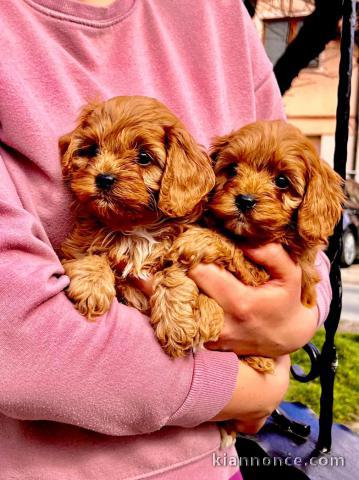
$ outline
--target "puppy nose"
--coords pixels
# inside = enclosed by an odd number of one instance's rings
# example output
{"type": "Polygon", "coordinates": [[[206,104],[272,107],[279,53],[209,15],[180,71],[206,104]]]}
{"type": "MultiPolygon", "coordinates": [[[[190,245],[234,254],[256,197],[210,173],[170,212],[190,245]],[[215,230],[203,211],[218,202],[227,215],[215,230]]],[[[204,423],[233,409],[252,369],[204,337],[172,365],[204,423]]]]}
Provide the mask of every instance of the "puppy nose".
{"type": "Polygon", "coordinates": [[[116,178],[114,175],[105,173],[103,174],[99,174],[97,175],[95,180],[97,187],[103,190],[109,190],[115,182],[116,178]]]}
{"type": "Polygon", "coordinates": [[[254,196],[245,194],[243,195],[238,195],[236,198],[236,206],[243,212],[251,209],[255,206],[257,202],[254,196]]]}

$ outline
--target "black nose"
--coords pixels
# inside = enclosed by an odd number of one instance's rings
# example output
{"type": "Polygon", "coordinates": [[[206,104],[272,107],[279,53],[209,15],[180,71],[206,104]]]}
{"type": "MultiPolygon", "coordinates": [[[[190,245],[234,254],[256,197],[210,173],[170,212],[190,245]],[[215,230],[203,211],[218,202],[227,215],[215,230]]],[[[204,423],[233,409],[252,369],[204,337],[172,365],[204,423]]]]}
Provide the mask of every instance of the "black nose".
{"type": "Polygon", "coordinates": [[[109,190],[115,182],[116,178],[113,174],[101,174],[97,175],[95,180],[97,187],[103,190],[109,190]]]}
{"type": "Polygon", "coordinates": [[[238,195],[236,198],[236,205],[239,209],[240,210],[244,212],[245,211],[252,209],[256,204],[257,203],[255,197],[254,197],[250,195],[238,195]]]}

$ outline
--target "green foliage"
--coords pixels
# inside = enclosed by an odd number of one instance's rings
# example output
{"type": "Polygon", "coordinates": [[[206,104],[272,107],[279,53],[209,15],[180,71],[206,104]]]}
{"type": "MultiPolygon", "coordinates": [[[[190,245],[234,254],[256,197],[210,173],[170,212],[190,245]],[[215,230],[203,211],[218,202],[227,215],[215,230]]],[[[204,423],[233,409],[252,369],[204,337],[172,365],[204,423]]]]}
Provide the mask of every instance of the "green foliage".
{"type": "MultiPolygon", "coordinates": [[[[339,333],[336,336],[336,344],[339,360],[339,364],[336,375],[334,391],[334,421],[341,423],[349,423],[358,417],[359,413],[359,377],[358,373],[359,359],[359,334],[339,333]]],[[[292,379],[285,400],[290,401],[299,401],[306,405],[319,415],[320,389],[319,380],[303,384],[292,379]]],[[[310,362],[306,353],[302,349],[292,355],[292,364],[298,364],[307,372],[310,366],[310,362]]],[[[312,341],[317,347],[321,350],[325,338],[325,334],[324,330],[319,330],[312,341]]]]}

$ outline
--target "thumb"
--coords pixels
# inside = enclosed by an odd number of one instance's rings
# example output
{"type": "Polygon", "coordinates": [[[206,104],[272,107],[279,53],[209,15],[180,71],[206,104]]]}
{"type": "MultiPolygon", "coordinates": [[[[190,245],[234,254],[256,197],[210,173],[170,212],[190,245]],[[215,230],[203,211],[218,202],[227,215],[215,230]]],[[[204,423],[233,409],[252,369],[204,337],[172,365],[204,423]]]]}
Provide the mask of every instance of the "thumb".
{"type": "Polygon", "coordinates": [[[300,275],[300,268],[290,257],[281,244],[277,243],[271,243],[255,248],[246,247],[242,246],[245,256],[258,265],[264,268],[270,276],[271,280],[275,279],[283,281],[293,278],[297,271],[300,275]]]}
{"type": "Polygon", "coordinates": [[[226,270],[214,264],[200,264],[189,271],[189,276],[205,294],[213,299],[227,312],[232,312],[233,306],[238,304],[238,299],[249,294],[247,290],[252,287],[247,287],[232,274],[226,270]]]}

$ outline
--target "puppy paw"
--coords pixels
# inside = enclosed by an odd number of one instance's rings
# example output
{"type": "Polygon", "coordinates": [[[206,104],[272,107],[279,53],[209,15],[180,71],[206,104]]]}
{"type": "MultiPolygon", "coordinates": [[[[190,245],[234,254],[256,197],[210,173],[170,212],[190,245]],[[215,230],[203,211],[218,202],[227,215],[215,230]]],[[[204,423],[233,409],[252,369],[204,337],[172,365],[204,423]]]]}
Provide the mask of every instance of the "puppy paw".
{"type": "Polygon", "coordinates": [[[154,292],[151,298],[151,324],[154,328],[155,334],[160,343],[167,354],[174,358],[183,356],[194,347],[198,332],[198,327],[196,319],[196,314],[198,294],[198,289],[195,283],[186,276],[184,272],[174,266],[172,266],[156,274],[154,280],[154,292]]]}
{"type": "Polygon", "coordinates": [[[301,298],[301,302],[305,307],[310,308],[315,307],[317,298],[316,289],[316,284],[320,281],[320,277],[314,266],[310,264],[305,263],[301,265],[302,269],[302,281],[301,298]]]}
{"type": "Polygon", "coordinates": [[[220,427],[220,432],[221,438],[220,449],[226,449],[230,448],[235,444],[237,435],[236,431],[229,428],[230,426],[230,422],[228,422],[228,426],[225,427],[223,426],[220,427]]]}
{"type": "Polygon", "coordinates": [[[310,308],[314,307],[316,304],[316,291],[314,287],[306,288],[303,285],[301,295],[301,302],[305,307],[310,308]]]}
{"type": "Polygon", "coordinates": [[[198,326],[198,333],[196,337],[196,345],[203,345],[208,342],[217,340],[223,328],[224,322],[224,310],[219,306],[215,300],[203,294],[198,294],[198,303],[196,315],[196,318],[198,326]]]}
{"type": "Polygon", "coordinates": [[[252,263],[244,257],[243,252],[237,248],[234,252],[227,268],[236,275],[238,279],[242,281],[245,284],[251,286],[257,286],[265,284],[270,278],[267,272],[263,269],[252,263]]]}
{"type": "Polygon", "coordinates": [[[77,310],[89,320],[92,320],[108,311],[112,302],[116,295],[115,284],[115,277],[105,256],[90,255],[79,259],[63,261],[63,265],[66,273],[70,279],[70,284],[66,291],[67,296],[74,304],[77,310]]]}
{"type": "Polygon", "coordinates": [[[275,363],[273,359],[271,358],[256,356],[247,356],[245,357],[240,357],[240,359],[251,367],[255,370],[261,373],[268,373],[273,374],[275,369],[275,363]]]}

